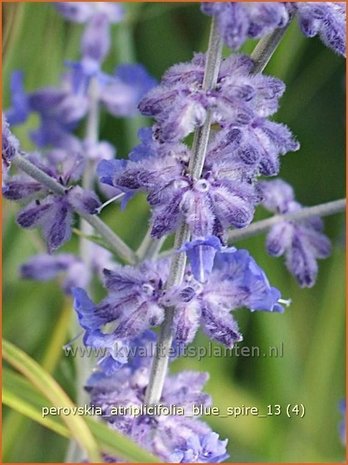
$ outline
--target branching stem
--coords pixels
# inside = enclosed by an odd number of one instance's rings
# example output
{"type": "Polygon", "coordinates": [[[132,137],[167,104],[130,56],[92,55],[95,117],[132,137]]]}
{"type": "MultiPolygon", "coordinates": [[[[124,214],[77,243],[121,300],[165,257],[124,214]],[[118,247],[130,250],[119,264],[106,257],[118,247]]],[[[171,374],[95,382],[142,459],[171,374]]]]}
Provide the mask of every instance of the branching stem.
{"type": "MultiPolygon", "coordinates": [[[[112,251],[125,261],[131,264],[136,263],[136,258],[134,253],[123,240],[116,235],[101,219],[94,215],[79,213],[78,214],[90,224],[100,235],[108,245],[112,251]]],[[[18,153],[12,161],[13,165],[44,185],[53,193],[57,195],[65,195],[66,191],[66,188],[60,184],[53,178],[48,175],[43,171],[28,160],[18,153]]]]}
{"type": "Polygon", "coordinates": [[[340,199],[311,207],[306,207],[296,212],[280,215],[274,215],[273,217],[259,221],[243,229],[230,231],[228,235],[228,241],[232,243],[258,235],[266,232],[274,225],[282,221],[299,221],[309,219],[316,216],[326,216],[338,213],[344,211],[346,207],[346,199],[340,199]]]}
{"type": "Polygon", "coordinates": [[[278,46],[289,26],[293,18],[293,14],[289,21],[285,27],[277,29],[267,36],[263,38],[258,42],[251,55],[252,60],[254,61],[253,74],[261,73],[264,70],[278,46]]]}
{"type": "MultiPolygon", "coordinates": [[[[168,366],[170,351],[173,339],[173,324],[175,313],[175,309],[171,307],[166,309],[165,319],[161,327],[149,381],[145,397],[145,404],[155,404],[159,402],[161,395],[168,366]]],[[[217,21],[213,17],[206,60],[205,70],[203,82],[203,89],[208,90],[214,88],[216,84],[222,56],[222,41],[218,29],[217,21]]],[[[203,167],[210,135],[211,119],[211,115],[209,111],[206,120],[203,126],[195,131],[190,162],[188,172],[194,179],[199,179],[201,175],[203,167]]],[[[184,276],[186,264],[186,257],[185,253],[178,253],[173,256],[168,279],[166,285],[167,288],[178,285],[182,282],[184,276]]],[[[174,248],[179,250],[190,238],[190,232],[187,224],[183,221],[176,234],[174,248]]]]}

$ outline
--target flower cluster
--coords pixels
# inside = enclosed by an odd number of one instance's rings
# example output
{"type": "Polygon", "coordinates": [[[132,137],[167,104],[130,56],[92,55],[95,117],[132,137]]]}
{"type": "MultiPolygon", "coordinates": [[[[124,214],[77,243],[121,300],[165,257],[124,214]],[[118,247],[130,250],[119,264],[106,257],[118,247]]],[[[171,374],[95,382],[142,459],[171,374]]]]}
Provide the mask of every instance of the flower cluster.
{"type": "Polygon", "coordinates": [[[200,243],[187,244],[194,250],[190,255],[192,266],[187,268],[182,285],[166,290],[164,286],[168,276],[168,262],[164,260],[143,263],[137,267],[114,266],[112,270],[104,270],[104,283],[109,295],[97,305],[92,302],[82,288],[73,290],[75,300],[74,304],[81,325],[85,330],[84,342],[88,346],[96,348],[101,347],[108,348],[108,355],[99,362],[110,373],[127,361],[126,352],[135,339],[148,329],[159,325],[163,320],[165,307],[172,306],[176,308],[174,345],[179,348],[191,342],[200,326],[209,337],[230,348],[242,339],[238,326],[229,312],[245,306],[252,311],[259,310],[281,312],[284,308],[279,304],[280,292],[271,286],[262,270],[246,250],[226,249],[216,253],[211,270],[206,262],[198,262],[195,257],[199,254],[200,243]],[[206,277],[205,283],[201,283],[202,269],[206,277]],[[193,274],[192,269],[198,273],[193,274]]]}
{"type": "Polygon", "coordinates": [[[252,75],[253,62],[249,57],[241,55],[230,56],[222,62],[215,88],[206,90],[203,87],[203,80],[205,65],[205,54],[196,54],[191,62],[175,65],[168,70],[162,78],[161,84],[143,98],[139,106],[142,113],[148,116],[153,116],[157,122],[155,129],[157,138],[161,141],[176,141],[185,137],[196,128],[203,125],[207,117],[208,109],[213,113],[213,121],[224,127],[234,125],[242,125],[247,124],[258,117],[264,118],[274,114],[278,107],[278,101],[285,89],[285,85],[278,79],[260,74],[252,75]]]}
{"type": "Polygon", "coordinates": [[[39,254],[32,257],[27,261],[21,265],[20,274],[22,278],[40,281],[46,281],[63,276],[62,287],[66,294],[71,295],[73,290],[77,287],[87,287],[93,276],[96,275],[102,280],[102,271],[105,267],[109,267],[113,266],[113,262],[111,253],[95,244],[91,244],[91,264],[90,268],[86,267],[82,259],[75,255],[67,253],[61,253],[56,255],[48,254],[39,254]]]}
{"type": "MultiPolygon", "coordinates": [[[[15,71],[11,78],[12,105],[6,112],[7,121],[3,120],[3,194],[8,200],[28,202],[26,208],[20,212],[17,219],[19,225],[25,228],[41,227],[50,254],[70,238],[74,210],[81,213],[98,214],[101,203],[93,192],[81,188],[77,183],[81,182],[87,170],[94,171],[95,164],[101,160],[113,160],[116,150],[109,142],[96,140],[86,132],[84,139],[80,140],[74,132],[94,107],[104,107],[110,114],[120,117],[131,117],[137,112],[137,105],[145,93],[155,85],[155,81],[140,64],[118,66],[112,75],[105,74],[100,67],[110,48],[110,25],[121,21],[124,14],[122,5],[99,2],[91,3],[64,2],[54,5],[65,18],[85,25],[81,46],[82,56],[79,62],[69,63],[58,87],[47,87],[27,93],[24,86],[23,72],[15,71]],[[29,135],[41,152],[28,155],[27,159],[65,188],[65,195],[55,195],[41,183],[24,174],[7,175],[11,159],[19,149],[19,145],[9,129],[8,123],[14,126],[24,123],[32,112],[39,116],[40,126],[29,135]]],[[[33,257],[24,268],[23,277],[42,280],[64,271],[67,281],[63,283],[64,290],[70,292],[72,287],[82,285],[91,278],[91,271],[77,272],[82,267],[81,260],[76,256],[67,261],[65,254],[50,257],[42,256],[33,257]],[[39,272],[39,264],[48,269],[47,273],[39,272]]],[[[91,244],[92,268],[98,272],[110,263],[102,248],[91,244]]],[[[95,172],[89,175],[92,189],[95,181],[95,172]]]]}
{"type": "Polygon", "coordinates": [[[308,37],[319,36],[323,43],[338,53],[345,56],[346,50],[346,2],[271,2],[267,3],[257,2],[252,3],[232,2],[206,2],[201,5],[202,12],[208,15],[217,17],[220,30],[226,44],[233,49],[240,48],[248,37],[254,39],[263,37],[277,29],[286,27],[292,16],[296,15],[302,32],[308,37]]]}
{"type": "Polygon", "coordinates": [[[16,71],[12,74],[11,83],[12,105],[7,111],[6,114],[8,121],[12,126],[24,123],[31,113],[35,113],[39,116],[40,122],[40,127],[31,133],[31,138],[36,145],[40,148],[49,147],[61,148],[74,151],[79,150],[80,144],[78,140],[72,133],[79,122],[87,113],[89,104],[87,96],[73,85],[73,80],[72,73],[67,73],[63,76],[61,86],[59,87],[47,87],[27,94],[24,88],[24,78],[23,73],[16,71]]]}
{"type": "Polygon", "coordinates": [[[142,142],[131,155],[129,161],[103,162],[98,166],[101,181],[119,188],[129,195],[137,191],[148,193],[148,201],[152,209],[152,235],[159,238],[177,229],[179,223],[183,220],[188,224],[194,237],[205,237],[212,234],[221,238],[224,230],[230,226],[241,228],[252,222],[255,206],[261,201],[256,182],[259,175],[273,176],[279,172],[279,156],[299,148],[287,126],[266,119],[278,108],[278,100],[284,91],[284,84],[275,78],[252,73],[253,62],[247,56],[232,56],[222,62],[216,88],[206,91],[202,87],[205,57],[197,54],[192,62],[174,66],[165,73],[160,86],[149,92],[141,102],[140,107],[143,113],[154,116],[157,122],[152,133],[149,129],[140,134],[142,142]],[[187,172],[191,156],[191,149],[177,140],[185,137],[196,128],[204,124],[209,110],[213,112],[213,119],[220,127],[213,136],[209,144],[201,178],[196,180],[187,172]]]}
{"type": "Polygon", "coordinates": [[[44,158],[37,153],[28,154],[27,158],[33,165],[38,167],[65,188],[65,192],[62,196],[54,194],[42,184],[25,174],[12,175],[5,183],[3,189],[3,196],[9,200],[24,201],[28,202],[25,208],[21,210],[17,216],[17,223],[24,228],[32,228],[37,227],[41,228],[47,243],[48,251],[52,252],[58,248],[65,242],[70,239],[74,211],[91,214],[96,214],[101,204],[95,193],[84,189],[77,185],[69,184],[75,182],[81,177],[83,169],[83,159],[78,155],[74,156],[66,151],[54,150],[46,154],[44,158]]]}
{"type": "Polygon", "coordinates": [[[286,3],[276,2],[264,3],[256,2],[245,5],[240,2],[205,2],[201,4],[201,11],[210,16],[217,16],[220,30],[226,44],[233,49],[237,49],[249,38],[255,39],[263,37],[277,28],[285,27],[289,20],[289,10],[286,3]]]}
{"type": "MultiPolygon", "coordinates": [[[[300,221],[280,221],[270,229],[267,238],[267,250],[270,255],[277,256],[285,255],[286,259],[286,265],[290,272],[294,275],[298,282],[303,287],[309,287],[313,286],[316,280],[318,270],[317,259],[327,258],[331,252],[331,244],[329,240],[323,233],[323,223],[320,217],[312,217],[312,218],[300,221]]],[[[274,213],[284,214],[298,211],[303,207],[295,199],[292,187],[281,179],[261,183],[261,188],[264,195],[263,204],[266,209],[274,213]]]]}
{"type": "Polygon", "coordinates": [[[60,2],[55,4],[57,9],[66,19],[73,22],[85,24],[85,29],[81,43],[81,48],[83,60],[91,63],[100,63],[104,60],[108,53],[110,48],[110,25],[121,22],[124,16],[124,11],[122,5],[114,2],[110,3],[104,2],[60,2]]]}
{"type": "MultiPolygon", "coordinates": [[[[280,290],[270,285],[265,273],[246,250],[227,247],[228,228],[245,228],[252,222],[256,207],[261,204],[274,214],[290,214],[301,210],[290,185],[279,179],[270,181],[259,178],[279,175],[281,156],[299,149],[299,145],[286,125],[270,120],[277,110],[286,86],[279,79],[256,72],[255,63],[250,57],[238,54],[214,61],[216,81],[210,86],[205,85],[212,51],[210,46],[207,54],[195,54],[193,60],[170,67],[158,85],[141,65],[120,65],[111,76],[102,70],[102,65],[111,47],[111,25],[123,20],[124,12],[120,4],[112,2],[61,2],[54,5],[64,18],[84,25],[81,43],[81,60],[70,62],[58,88],[50,87],[26,93],[22,74],[16,71],[11,78],[12,101],[2,125],[3,189],[4,198],[25,203],[16,220],[24,228],[41,228],[49,251],[33,257],[21,266],[21,277],[44,281],[61,276],[64,291],[72,296],[86,346],[104,351],[86,385],[93,405],[102,409],[104,419],[110,427],[128,436],[166,462],[193,463],[200,462],[211,463],[225,461],[227,440],[221,440],[204,422],[191,416],[192,405],[209,406],[212,400],[201,391],[208,377],[203,373],[185,372],[167,376],[159,401],[164,406],[176,405],[185,409],[184,415],[120,414],[112,412],[114,407],[143,407],[152,381],[151,366],[158,355],[150,352],[157,339],[151,330],[170,320],[172,358],[178,357],[183,347],[192,342],[200,328],[212,340],[231,348],[243,338],[234,316],[235,310],[284,312],[280,290]],[[92,243],[78,256],[69,253],[51,254],[71,237],[74,211],[97,226],[101,221],[89,216],[98,214],[103,206],[93,190],[97,177],[106,188],[122,193],[124,207],[133,195],[144,192],[151,210],[150,235],[157,240],[175,232],[177,248],[166,259],[134,252],[134,266],[116,264],[111,253],[92,243]],[[115,147],[97,138],[100,108],[119,118],[133,116],[139,109],[142,114],[154,118],[154,126],[139,130],[140,144],[132,149],[127,160],[115,158],[115,147]],[[33,111],[39,115],[40,127],[30,135],[42,152],[23,153],[8,126],[23,123],[33,111]],[[97,304],[89,297],[91,280],[95,275],[102,279],[107,295],[97,304]],[[201,166],[195,171],[199,141],[204,133],[208,134],[201,154],[201,166]],[[17,173],[6,173],[17,155],[23,158],[17,173]],[[75,131],[86,117],[87,129],[83,140],[78,138],[75,131]]],[[[340,3],[272,3],[206,2],[201,7],[204,13],[217,17],[219,31],[213,26],[213,33],[221,36],[232,49],[239,49],[247,38],[261,38],[278,28],[285,28],[295,13],[306,36],[319,35],[325,44],[341,54],[345,53],[345,6],[340,3]]],[[[285,255],[287,266],[301,286],[313,286],[317,275],[317,260],[330,255],[330,242],[323,233],[320,217],[295,221],[284,218],[273,225],[267,236],[267,251],[274,256],[285,255]]],[[[104,224],[105,239],[116,239],[116,247],[129,247],[104,224]]],[[[105,457],[105,461],[120,461],[118,457],[105,457]]]]}
{"type": "Polygon", "coordinates": [[[302,31],[307,37],[313,37],[318,35],[324,44],[339,54],[345,56],[346,54],[346,2],[299,2],[294,4],[299,20],[299,24],[302,31]]]}
{"type": "MultiPolygon", "coordinates": [[[[152,346],[156,338],[154,333],[146,332],[137,342],[137,350],[133,351],[129,363],[110,376],[101,370],[94,373],[87,383],[87,390],[91,396],[91,404],[102,409],[104,419],[111,427],[132,438],[165,462],[186,463],[219,463],[229,457],[226,451],[227,440],[220,440],[217,434],[212,431],[207,424],[192,415],[192,406],[211,406],[211,398],[201,391],[208,378],[206,373],[186,371],[168,377],[164,387],[159,406],[165,407],[169,410],[175,406],[175,412],[170,415],[163,415],[136,414],[136,409],[141,410],[144,406],[144,393],[148,382],[152,356],[152,346]],[[122,414],[118,413],[123,408],[122,414]]],[[[117,461],[117,458],[110,458],[110,461],[117,461]]]]}
{"type": "Polygon", "coordinates": [[[70,63],[68,69],[63,76],[60,87],[47,87],[27,94],[24,89],[23,76],[21,72],[14,72],[11,79],[12,106],[6,113],[7,120],[12,125],[22,124],[32,112],[38,114],[40,121],[40,127],[31,133],[32,140],[39,148],[50,147],[61,148],[72,151],[83,151],[90,160],[114,158],[114,148],[106,142],[95,143],[88,140],[80,141],[72,132],[87,115],[92,104],[92,99],[105,107],[110,114],[119,117],[127,117],[134,116],[137,111],[137,104],[144,94],[155,85],[154,79],[150,77],[142,65],[121,65],[116,68],[113,75],[108,75],[101,71],[99,67],[91,69],[82,62],[70,63]],[[92,79],[94,83],[94,88],[92,93],[91,86],[92,79]]]}
{"type": "Polygon", "coordinates": [[[67,19],[74,22],[85,24],[81,47],[82,55],[79,62],[67,62],[67,71],[63,74],[59,87],[47,87],[30,93],[26,93],[23,80],[23,75],[19,70],[13,73],[11,81],[12,106],[6,113],[8,122],[12,125],[23,123],[32,112],[37,113],[40,119],[40,127],[31,134],[32,139],[38,147],[58,147],[73,151],[82,151],[93,160],[105,158],[114,158],[114,148],[105,142],[96,143],[89,140],[81,141],[72,133],[80,121],[88,115],[92,105],[99,104],[104,106],[110,114],[120,117],[126,117],[133,116],[137,111],[138,103],[145,93],[155,85],[155,81],[140,64],[126,64],[118,66],[112,75],[107,74],[102,71],[102,64],[110,48],[110,25],[121,21],[124,15],[122,5],[116,3],[96,2],[64,2],[55,4],[58,11],[67,19]]]}

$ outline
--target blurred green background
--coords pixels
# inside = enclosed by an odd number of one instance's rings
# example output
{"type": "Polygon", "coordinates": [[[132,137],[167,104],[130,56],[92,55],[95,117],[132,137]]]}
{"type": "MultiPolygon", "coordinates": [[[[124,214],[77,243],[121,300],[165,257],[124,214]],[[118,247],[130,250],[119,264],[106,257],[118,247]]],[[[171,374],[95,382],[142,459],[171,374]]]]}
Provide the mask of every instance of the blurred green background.
{"type": "MultiPolygon", "coordinates": [[[[320,263],[319,279],[313,289],[301,290],[285,269],[282,259],[271,259],[264,251],[264,235],[238,244],[249,249],[285,298],[292,298],[292,304],[284,315],[238,311],[236,315],[244,335],[244,346],[258,345],[265,352],[269,346],[283,346],[283,357],[236,357],[196,359],[182,359],[175,362],[173,370],[186,368],[210,371],[210,379],[207,389],[213,397],[215,405],[223,410],[228,406],[257,406],[264,414],[268,404],[304,404],[306,411],[305,418],[270,417],[206,418],[221,437],[229,437],[230,461],[323,462],[344,461],[344,451],[338,436],[339,415],[338,402],[344,396],[345,362],[345,289],[344,219],[342,214],[326,218],[326,229],[334,245],[333,257],[320,263]]],[[[283,157],[281,176],[294,185],[299,201],[308,206],[343,197],[345,193],[344,176],[345,163],[344,60],[336,56],[317,39],[305,40],[299,31],[297,24],[292,24],[266,71],[285,80],[287,90],[275,119],[289,125],[301,143],[301,151],[283,157]]],[[[69,327],[72,316],[71,302],[63,296],[57,283],[37,283],[18,280],[18,268],[23,261],[43,248],[38,232],[25,232],[19,229],[13,220],[18,206],[4,201],[3,254],[4,285],[3,334],[43,364],[74,399],[74,369],[72,360],[64,356],[60,347],[70,339],[69,327]]],[[[197,3],[135,3],[127,5],[127,22],[113,27],[113,47],[105,69],[111,71],[117,63],[139,61],[157,78],[171,65],[191,58],[193,51],[205,51],[210,20],[201,14],[197,3]]],[[[30,91],[44,85],[57,83],[65,59],[78,59],[81,27],[64,22],[49,3],[5,3],[4,9],[3,108],[9,106],[9,78],[12,70],[21,69],[25,74],[26,89],[30,91]]],[[[67,444],[65,440],[5,407],[3,426],[3,461],[8,462],[58,462],[63,460],[67,444]]],[[[132,246],[138,246],[147,228],[148,211],[144,199],[139,196],[131,202],[125,212],[118,211],[117,207],[110,207],[104,215],[108,223],[132,246]]],[[[142,120],[125,121],[102,115],[101,137],[114,143],[120,156],[125,156],[136,142],[135,133],[142,120]]],[[[32,117],[27,124],[15,130],[26,150],[32,149],[26,133],[38,123],[32,117]]],[[[203,346],[209,341],[200,334],[195,342],[203,346]]],[[[244,48],[249,53],[255,44],[250,42],[244,48]]],[[[74,242],[64,249],[71,250],[76,246],[74,242]]],[[[259,211],[256,218],[264,218],[264,212],[259,211]]]]}

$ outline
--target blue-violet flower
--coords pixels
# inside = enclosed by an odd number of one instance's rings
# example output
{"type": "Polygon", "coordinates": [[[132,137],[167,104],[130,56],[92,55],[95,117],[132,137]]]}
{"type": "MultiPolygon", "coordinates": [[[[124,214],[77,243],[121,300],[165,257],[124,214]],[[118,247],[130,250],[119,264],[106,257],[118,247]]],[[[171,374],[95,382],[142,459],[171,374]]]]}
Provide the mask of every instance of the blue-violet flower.
{"type": "Polygon", "coordinates": [[[318,35],[325,45],[329,47],[337,53],[345,56],[346,50],[346,2],[246,2],[205,2],[201,4],[201,11],[210,16],[216,16],[222,36],[226,44],[233,49],[239,49],[248,38],[254,39],[264,37],[278,28],[284,28],[289,22],[292,16],[296,14],[301,29],[305,36],[310,37],[318,35]]]}
{"type": "Polygon", "coordinates": [[[138,340],[137,350],[132,353],[136,356],[128,363],[110,376],[106,375],[103,371],[95,372],[87,383],[86,389],[91,394],[91,404],[95,407],[101,408],[104,421],[111,427],[132,438],[141,445],[166,462],[183,463],[219,463],[228,457],[226,450],[227,440],[220,440],[218,435],[212,431],[210,427],[196,417],[192,417],[192,407],[207,407],[211,405],[211,398],[201,391],[209,376],[205,373],[187,371],[168,376],[165,383],[159,406],[169,409],[175,406],[176,412],[170,415],[159,414],[151,415],[147,413],[137,415],[134,409],[140,410],[144,405],[144,394],[149,378],[151,358],[149,351],[149,344],[153,343],[153,335],[148,333],[138,340]],[[139,357],[140,351],[144,351],[143,355],[139,357]],[[122,414],[117,412],[124,408],[122,414]]]}
{"type": "MultiPolygon", "coordinates": [[[[303,287],[309,287],[313,286],[316,280],[318,270],[317,259],[327,258],[331,252],[331,245],[329,240],[323,233],[323,223],[320,217],[314,217],[309,219],[298,221],[280,221],[270,229],[267,238],[266,246],[269,254],[275,256],[285,255],[287,268],[294,275],[298,282],[303,287]]],[[[291,186],[279,178],[278,180],[262,182],[260,187],[263,193],[263,204],[266,209],[274,213],[283,214],[299,211],[302,206],[295,199],[293,190],[291,186]]]]}
{"type": "Polygon", "coordinates": [[[43,158],[38,153],[28,154],[27,159],[41,169],[48,175],[57,180],[66,190],[64,195],[57,195],[52,193],[44,186],[26,174],[20,174],[12,176],[6,181],[3,190],[4,197],[10,200],[23,200],[29,202],[17,215],[17,223],[24,228],[41,228],[50,254],[70,238],[74,211],[83,213],[96,214],[101,204],[95,193],[83,189],[79,186],[70,184],[81,177],[84,165],[84,159],[78,154],[73,155],[62,150],[53,150],[43,158]]]}

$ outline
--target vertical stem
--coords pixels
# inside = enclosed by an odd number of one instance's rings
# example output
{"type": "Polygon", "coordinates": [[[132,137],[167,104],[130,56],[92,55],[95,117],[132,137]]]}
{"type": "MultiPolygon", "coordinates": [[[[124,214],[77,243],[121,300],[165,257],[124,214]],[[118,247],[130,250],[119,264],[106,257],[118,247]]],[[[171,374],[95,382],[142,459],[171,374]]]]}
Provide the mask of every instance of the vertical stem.
{"type": "MultiPolygon", "coordinates": [[[[100,113],[99,108],[98,94],[99,92],[97,79],[92,79],[89,88],[90,105],[86,125],[86,134],[85,139],[87,143],[95,144],[98,142],[99,126],[100,113]]],[[[95,162],[87,159],[86,168],[82,180],[82,188],[89,190],[93,188],[95,176],[95,162]]],[[[90,271],[91,267],[91,250],[90,241],[81,236],[80,239],[80,255],[86,266],[90,271]]],[[[81,219],[80,228],[82,233],[86,236],[93,234],[93,227],[83,219],[81,219]]]]}
{"type": "MultiPolygon", "coordinates": [[[[89,85],[89,111],[87,116],[85,138],[86,143],[97,144],[99,136],[100,113],[99,102],[99,87],[97,79],[93,78],[89,85]]],[[[81,217],[80,229],[83,234],[79,239],[80,256],[84,263],[87,270],[91,273],[92,271],[92,264],[93,244],[83,236],[88,236],[93,234],[94,230],[93,226],[82,218],[81,217]]],[[[82,179],[82,187],[87,190],[93,189],[95,178],[95,161],[87,159],[86,167],[82,179]]],[[[81,374],[82,374],[81,385],[82,397],[85,398],[83,386],[86,380],[87,370],[90,371],[91,367],[91,362],[87,358],[81,374]]]]}
{"type": "Polygon", "coordinates": [[[161,249],[166,238],[166,235],[159,239],[156,239],[151,236],[151,226],[146,233],[142,242],[136,252],[138,262],[140,262],[147,259],[152,260],[156,259],[161,249]]]}
{"type": "MultiPolygon", "coordinates": [[[[167,371],[171,346],[173,339],[173,324],[175,313],[175,308],[171,307],[166,309],[165,319],[162,325],[158,340],[156,351],[151,369],[150,378],[145,397],[145,404],[155,404],[159,402],[161,395],[167,371]]],[[[216,85],[222,57],[222,41],[218,29],[217,21],[213,18],[212,22],[206,61],[203,83],[203,90],[213,89],[216,85]]],[[[195,131],[191,157],[188,170],[188,174],[195,179],[200,179],[204,163],[205,157],[210,134],[211,118],[211,114],[209,110],[203,127],[195,131]]],[[[186,263],[186,253],[176,253],[172,260],[168,279],[166,285],[167,288],[181,284],[184,276],[186,263]]],[[[190,238],[190,232],[187,224],[183,222],[177,232],[175,238],[174,249],[180,249],[190,238]]]]}
{"type": "MultiPolygon", "coordinates": [[[[93,144],[98,143],[100,113],[99,109],[98,88],[98,83],[96,79],[92,79],[89,86],[89,110],[86,123],[86,131],[85,138],[86,142],[93,144]]],[[[84,388],[87,379],[92,370],[95,363],[94,357],[85,356],[77,351],[77,357],[75,358],[76,378],[77,405],[89,404],[89,397],[84,388]]],[[[92,275],[92,253],[91,242],[83,236],[79,236],[79,248],[80,256],[84,264],[87,271],[92,275]]],[[[93,188],[95,177],[95,162],[87,159],[85,169],[82,180],[82,187],[88,190],[93,188]]],[[[70,441],[65,462],[72,462],[77,463],[83,460],[85,453],[77,443],[76,441],[70,441]]],[[[83,234],[87,236],[92,235],[94,230],[92,226],[85,219],[81,218],[80,225],[80,229],[83,234]]],[[[74,335],[80,331],[80,327],[76,314],[73,315],[72,331],[74,335]]]]}
{"type": "MultiPolygon", "coordinates": [[[[173,339],[173,324],[175,313],[175,307],[168,307],[166,310],[165,318],[160,331],[150,375],[149,383],[146,391],[145,400],[145,404],[155,404],[159,402],[162,392],[168,366],[171,347],[173,339]]],[[[168,279],[166,285],[167,289],[182,282],[184,275],[186,263],[186,253],[177,253],[173,258],[168,279]]],[[[182,223],[176,234],[174,248],[177,249],[190,239],[190,233],[186,223],[182,223]]]]}
{"type": "MultiPolygon", "coordinates": [[[[222,57],[222,51],[223,43],[220,37],[217,20],[213,17],[211,28],[207,55],[206,60],[204,77],[202,86],[204,90],[208,91],[216,86],[219,71],[222,57]]],[[[196,130],[194,134],[194,138],[192,148],[192,155],[189,166],[189,172],[194,179],[199,179],[202,173],[207,147],[209,141],[212,113],[209,109],[207,112],[207,117],[204,125],[196,130]]]]}
{"type": "Polygon", "coordinates": [[[154,239],[149,245],[146,251],[145,259],[151,260],[155,260],[158,256],[163,245],[166,239],[166,235],[160,239],[154,239]]]}
{"type": "Polygon", "coordinates": [[[278,46],[294,17],[294,15],[292,12],[288,23],[285,27],[277,29],[267,36],[263,38],[258,42],[251,55],[251,57],[254,62],[254,66],[252,72],[254,74],[260,73],[264,70],[278,46]]]}

